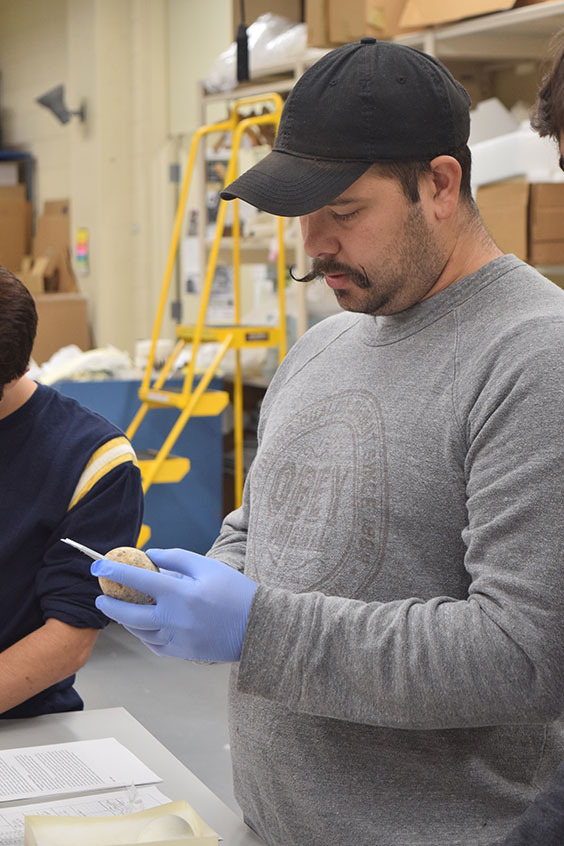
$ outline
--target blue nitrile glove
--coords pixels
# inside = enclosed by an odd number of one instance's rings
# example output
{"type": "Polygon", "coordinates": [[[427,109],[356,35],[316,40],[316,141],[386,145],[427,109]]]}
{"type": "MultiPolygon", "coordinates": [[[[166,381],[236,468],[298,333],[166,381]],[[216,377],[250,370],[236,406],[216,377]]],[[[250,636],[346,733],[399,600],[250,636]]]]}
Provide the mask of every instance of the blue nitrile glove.
{"type": "Polygon", "coordinates": [[[96,597],[96,605],[105,615],[121,624],[141,640],[155,653],[206,662],[235,662],[240,658],[249,612],[257,585],[251,579],[221,562],[181,549],[153,549],[147,551],[148,556],[163,572],[151,571],[104,559],[93,562],[91,569],[93,575],[102,576],[144,592],[155,598],[156,604],[150,605],[133,604],[105,596],[96,597]]]}

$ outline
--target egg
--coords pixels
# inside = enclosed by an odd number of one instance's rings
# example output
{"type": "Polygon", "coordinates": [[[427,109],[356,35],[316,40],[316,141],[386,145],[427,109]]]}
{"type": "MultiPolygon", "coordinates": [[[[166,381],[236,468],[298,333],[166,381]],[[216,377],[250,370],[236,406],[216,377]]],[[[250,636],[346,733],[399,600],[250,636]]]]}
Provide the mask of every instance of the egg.
{"type": "MultiPolygon", "coordinates": [[[[104,594],[124,601],[139,604],[154,604],[154,598],[142,592],[104,577],[99,577],[98,581],[104,594]]],[[[142,550],[135,548],[126,546],[111,549],[104,557],[113,561],[158,572],[158,568],[142,550]]]]}

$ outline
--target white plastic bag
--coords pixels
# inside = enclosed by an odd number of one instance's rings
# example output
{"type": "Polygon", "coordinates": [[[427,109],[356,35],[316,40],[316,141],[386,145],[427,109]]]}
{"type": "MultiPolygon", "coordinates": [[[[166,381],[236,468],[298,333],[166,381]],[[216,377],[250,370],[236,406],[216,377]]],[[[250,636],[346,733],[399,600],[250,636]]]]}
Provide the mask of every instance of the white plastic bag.
{"type": "Polygon", "coordinates": [[[110,345],[106,347],[93,349],[85,352],[75,345],[69,345],[59,349],[49,360],[40,366],[34,365],[30,370],[29,376],[36,381],[46,385],[51,385],[60,380],[89,381],[104,379],[126,379],[139,378],[140,372],[132,364],[129,354],[110,345]]]}
{"type": "MultiPolygon", "coordinates": [[[[263,75],[271,69],[283,65],[290,64],[303,56],[307,45],[307,29],[304,23],[297,24],[286,18],[271,13],[267,13],[258,17],[247,29],[249,60],[249,72],[251,78],[263,75]]],[[[237,84],[237,52],[236,43],[234,42],[217,57],[208,75],[204,80],[204,86],[209,93],[231,91],[237,84]]]]}

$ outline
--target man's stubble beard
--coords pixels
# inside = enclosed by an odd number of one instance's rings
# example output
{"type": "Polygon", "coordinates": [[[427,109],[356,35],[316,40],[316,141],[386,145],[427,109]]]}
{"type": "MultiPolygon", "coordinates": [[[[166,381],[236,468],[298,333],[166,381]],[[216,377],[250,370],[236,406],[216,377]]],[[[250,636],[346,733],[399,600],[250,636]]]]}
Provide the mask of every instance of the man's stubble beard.
{"type": "Polygon", "coordinates": [[[333,273],[341,273],[347,276],[354,285],[352,289],[333,289],[337,301],[344,310],[375,315],[387,315],[401,312],[423,299],[439,278],[446,263],[446,252],[442,250],[426,221],[420,204],[411,205],[396,244],[379,257],[376,265],[369,264],[355,268],[332,260],[314,260],[312,270],[301,282],[333,273]]]}

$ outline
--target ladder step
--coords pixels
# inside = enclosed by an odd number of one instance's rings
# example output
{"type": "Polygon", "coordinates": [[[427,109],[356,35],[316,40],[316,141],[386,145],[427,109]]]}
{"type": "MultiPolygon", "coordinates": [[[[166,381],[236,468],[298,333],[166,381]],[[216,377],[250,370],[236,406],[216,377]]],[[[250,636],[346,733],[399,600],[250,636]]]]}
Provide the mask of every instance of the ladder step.
{"type": "Polygon", "coordinates": [[[137,541],[137,548],[141,548],[147,543],[151,536],[151,531],[150,527],[146,524],[142,524],[139,535],[137,541]]]}
{"type": "MultiPolygon", "coordinates": [[[[154,480],[154,483],[171,483],[180,482],[190,470],[190,460],[186,457],[170,455],[165,459],[154,480]]],[[[148,449],[138,451],[137,456],[141,473],[142,479],[146,477],[150,467],[154,462],[158,454],[158,450],[148,449]]]]}
{"type": "MultiPolygon", "coordinates": [[[[279,345],[281,336],[280,328],[276,326],[211,326],[207,325],[202,328],[200,339],[202,343],[216,342],[222,343],[229,334],[233,336],[229,347],[235,349],[241,349],[253,347],[273,347],[279,345]]],[[[190,343],[194,339],[196,332],[196,326],[177,326],[177,337],[190,343]]]]}
{"type": "MultiPolygon", "coordinates": [[[[149,388],[145,391],[139,390],[139,399],[151,407],[171,407],[181,409],[185,408],[191,397],[190,393],[185,399],[180,390],[176,391],[172,390],[154,389],[149,388]]],[[[229,402],[229,394],[224,391],[206,391],[202,395],[192,412],[192,416],[217,416],[225,409],[229,402]]]]}

